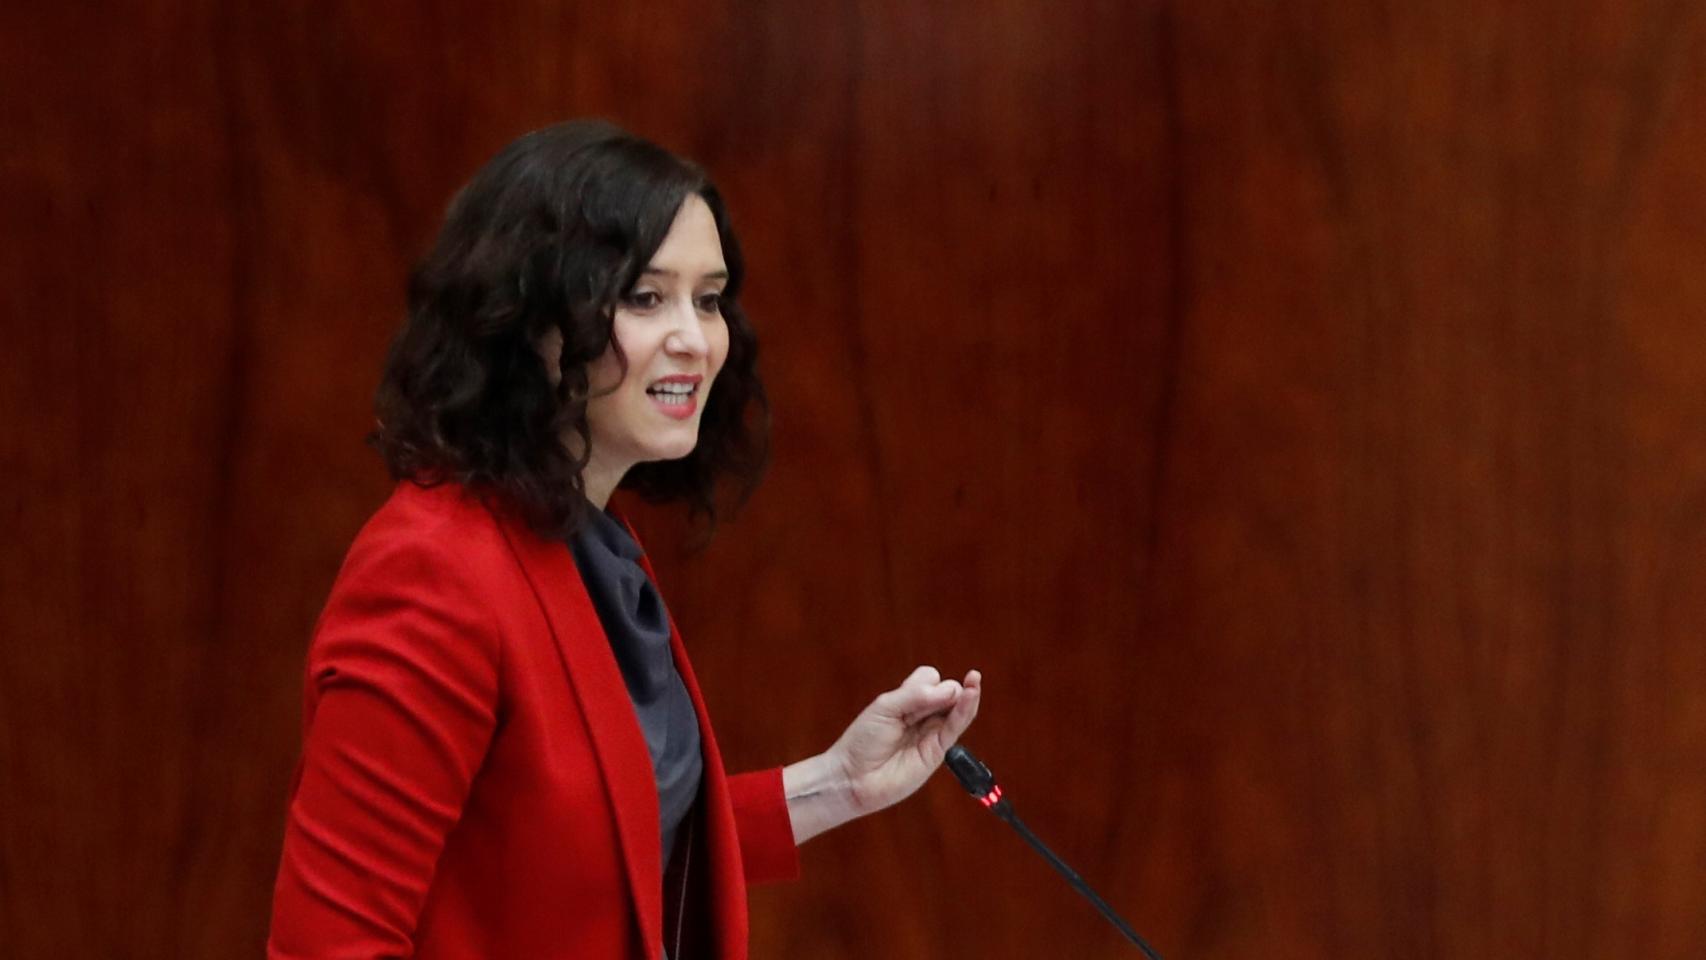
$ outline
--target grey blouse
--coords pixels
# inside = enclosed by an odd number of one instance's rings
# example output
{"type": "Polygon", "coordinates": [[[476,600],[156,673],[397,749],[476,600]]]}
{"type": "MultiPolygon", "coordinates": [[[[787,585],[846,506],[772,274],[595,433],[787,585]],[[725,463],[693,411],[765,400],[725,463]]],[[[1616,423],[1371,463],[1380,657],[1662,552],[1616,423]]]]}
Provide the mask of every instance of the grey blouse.
{"type": "Polygon", "coordinates": [[[658,787],[663,864],[670,863],[677,831],[696,800],[703,769],[700,733],[692,702],[673,660],[669,619],[660,595],[640,564],[641,548],[617,519],[589,504],[585,520],[570,539],[570,548],[623,676],[648,747],[658,787]]]}

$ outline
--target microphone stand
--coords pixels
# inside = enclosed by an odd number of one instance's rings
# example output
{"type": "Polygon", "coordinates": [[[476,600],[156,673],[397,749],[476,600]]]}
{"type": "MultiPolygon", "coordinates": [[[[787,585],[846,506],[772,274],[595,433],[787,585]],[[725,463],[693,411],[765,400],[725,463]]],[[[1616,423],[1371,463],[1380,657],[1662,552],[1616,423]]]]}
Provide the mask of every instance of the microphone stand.
{"type": "Polygon", "coordinates": [[[1010,826],[1083,896],[1087,898],[1106,919],[1115,926],[1128,941],[1135,945],[1151,960],[1162,960],[1161,956],[1114,911],[1078,874],[1047,847],[1018,817],[989,768],[962,746],[956,745],[946,753],[945,762],[965,789],[985,807],[1010,826]]]}

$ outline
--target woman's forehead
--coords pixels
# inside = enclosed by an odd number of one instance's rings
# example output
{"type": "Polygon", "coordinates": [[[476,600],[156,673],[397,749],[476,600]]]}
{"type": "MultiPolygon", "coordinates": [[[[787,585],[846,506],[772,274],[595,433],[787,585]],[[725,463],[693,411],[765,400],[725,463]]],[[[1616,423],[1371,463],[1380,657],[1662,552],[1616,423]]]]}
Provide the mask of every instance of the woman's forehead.
{"type": "Polygon", "coordinates": [[[681,279],[698,280],[728,275],[715,220],[708,205],[698,195],[691,195],[682,203],[668,233],[643,273],[667,279],[681,279]]]}

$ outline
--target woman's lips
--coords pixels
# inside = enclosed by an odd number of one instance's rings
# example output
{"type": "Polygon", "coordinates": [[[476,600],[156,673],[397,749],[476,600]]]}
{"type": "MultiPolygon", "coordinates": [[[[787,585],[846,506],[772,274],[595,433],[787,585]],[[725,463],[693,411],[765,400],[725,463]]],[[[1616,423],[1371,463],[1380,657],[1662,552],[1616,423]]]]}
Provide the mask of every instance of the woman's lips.
{"type": "Polygon", "coordinates": [[[698,390],[703,377],[695,375],[675,375],[655,381],[647,391],[648,397],[659,412],[674,419],[687,419],[696,412],[698,405],[698,390]]]}
{"type": "Polygon", "coordinates": [[[648,393],[648,395],[655,408],[667,416],[677,419],[685,419],[692,416],[697,409],[697,399],[695,394],[676,395],[648,393]]]}

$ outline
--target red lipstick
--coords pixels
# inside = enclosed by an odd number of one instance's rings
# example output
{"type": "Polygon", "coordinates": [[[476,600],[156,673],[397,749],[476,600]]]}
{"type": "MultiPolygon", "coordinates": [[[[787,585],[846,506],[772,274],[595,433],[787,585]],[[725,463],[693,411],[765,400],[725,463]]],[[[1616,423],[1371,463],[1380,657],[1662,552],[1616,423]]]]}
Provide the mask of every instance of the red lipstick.
{"type": "Polygon", "coordinates": [[[671,375],[655,381],[647,388],[647,393],[655,408],[666,416],[680,420],[688,419],[697,411],[699,386],[704,378],[699,375],[671,375]]]}

